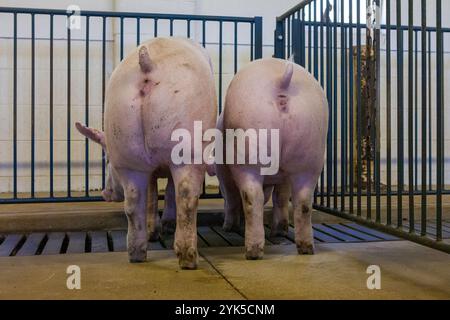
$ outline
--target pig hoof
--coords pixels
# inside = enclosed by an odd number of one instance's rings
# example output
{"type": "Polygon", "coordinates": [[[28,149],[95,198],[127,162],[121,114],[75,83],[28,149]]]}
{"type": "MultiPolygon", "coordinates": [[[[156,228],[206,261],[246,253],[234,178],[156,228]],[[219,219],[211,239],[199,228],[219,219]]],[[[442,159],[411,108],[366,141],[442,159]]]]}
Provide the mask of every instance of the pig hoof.
{"type": "Polygon", "coordinates": [[[147,258],[147,252],[145,251],[143,252],[141,251],[137,252],[134,252],[129,254],[129,262],[132,263],[139,263],[146,262],[147,258]]]}
{"type": "Polygon", "coordinates": [[[231,223],[224,222],[222,229],[226,232],[235,232],[239,233],[240,232],[240,228],[239,225],[231,223]]]}
{"type": "Polygon", "coordinates": [[[197,256],[198,258],[197,250],[192,247],[191,247],[186,250],[181,250],[177,252],[177,256],[179,260],[179,264],[181,269],[188,270],[193,270],[197,268],[197,256]]]}
{"type": "Polygon", "coordinates": [[[156,242],[158,241],[160,237],[160,233],[159,230],[157,231],[149,232],[149,241],[152,242],[156,242]]]}
{"type": "Polygon", "coordinates": [[[163,234],[174,234],[176,227],[176,221],[174,220],[162,220],[162,230],[163,234]]]}
{"type": "Polygon", "coordinates": [[[262,259],[264,254],[263,248],[262,247],[257,245],[253,245],[251,248],[247,248],[246,251],[246,259],[249,260],[255,260],[262,259]]]}
{"type": "Polygon", "coordinates": [[[282,237],[286,237],[288,233],[288,225],[287,221],[283,221],[285,222],[280,222],[276,225],[271,228],[271,231],[270,236],[273,237],[281,236],[282,237]]]}
{"type": "Polygon", "coordinates": [[[305,242],[301,241],[300,243],[297,243],[297,248],[298,254],[306,254],[310,255],[314,254],[314,245],[310,242],[305,242]]]}

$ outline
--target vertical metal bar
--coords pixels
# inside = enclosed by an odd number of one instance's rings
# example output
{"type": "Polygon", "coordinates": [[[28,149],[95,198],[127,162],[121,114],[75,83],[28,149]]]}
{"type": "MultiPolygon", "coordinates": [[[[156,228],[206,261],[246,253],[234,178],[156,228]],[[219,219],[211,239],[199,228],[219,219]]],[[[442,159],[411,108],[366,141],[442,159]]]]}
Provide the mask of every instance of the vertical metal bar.
{"type": "Polygon", "coordinates": [[[433,93],[432,80],[431,63],[432,55],[431,32],[428,32],[428,66],[429,64],[428,73],[428,94],[429,92],[428,101],[428,144],[429,148],[428,153],[428,168],[429,186],[429,190],[432,191],[432,161],[433,157],[432,152],[432,91],[433,93]]]}
{"type": "Polygon", "coordinates": [[[222,111],[222,82],[223,64],[223,23],[221,20],[219,23],[219,115],[222,111]]]}
{"type": "Polygon", "coordinates": [[[67,128],[66,127],[67,132],[67,197],[71,197],[71,29],[67,27],[67,124],[66,122],[67,128]]]}
{"type": "Polygon", "coordinates": [[[35,198],[35,16],[33,13],[31,16],[31,198],[35,198]]]}
{"type": "Polygon", "coordinates": [[[312,73],[312,57],[311,53],[312,49],[311,47],[312,43],[312,38],[311,40],[312,35],[311,16],[311,10],[312,6],[310,2],[308,5],[308,69],[309,73],[312,73]]]}
{"type": "Polygon", "coordinates": [[[158,35],[158,20],[156,17],[154,20],[154,37],[157,37],[158,35]]]}
{"type": "Polygon", "coordinates": [[[414,191],[418,191],[418,132],[418,115],[419,117],[418,110],[418,41],[418,31],[414,29],[414,114],[413,112],[414,118],[414,175],[414,191]]]}
{"type": "MultiPolygon", "coordinates": [[[[334,14],[333,35],[333,42],[334,40],[333,49],[334,49],[333,54],[334,58],[333,65],[333,98],[334,112],[333,110],[334,118],[334,124],[333,126],[334,130],[333,135],[334,139],[333,144],[334,149],[333,152],[333,179],[334,209],[337,209],[338,197],[338,193],[337,189],[338,181],[337,167],[338,142],[337,116],[338,100],[338,83],[337,78],[338,67],[337,38],[337,0],[334,0],[334,5],[333,10],[334,14]]],[[[340,107],[343,108],[343,106],[340,107]]]]}
{"type": "Polygon", "coordinates": [[[13,63],[14,67],[13,74],[13,198],[17,200],[17,13],[14,13],[13,40],[14,41],[13,48],[13,63]]]}
{"type": "Polygon", "coordinates": [[[206,22],[204,19],[202,22],[202,43],[203,47],[206,47],[206,22]]]}
{"type": "Polygon", "coordinates": [[[375,178],[376,206],[376,222],[380,223],[381,221],[381,168],[380,170],[381,162],[381,157],[380,153],[381,147],[381,131],[380,133],[381,121],[380,115],[381,113],[381,81],[381,41],[380,29],[381,23],[380,0],[375,0],[376,8],[376,23],[374,39],[375,39],[375,58],[376,62],[375,66],[376,72],[376,100],[375,104],[376,112],[376,121],[374,130],[375,132],[375,170],[374,174],[375,178]]]}
{"type": "MultiPolygon", "coordinates": [[[[106,77],[105,72],[106,74],[106,17],[103,17],[102,36],[102,130],[104,130],[104,119],[105,105],[106,77]]],[[[106,161],[105,156],[106,156],[104,151],[102,148],[102,189],[106,188],[105,187],[106,171],[105,173],[106,161]]]]}
{"type": "Polygon", "coordinates": [[[301,44],[302,66],[305,67],[306,67],[306,33],[305,14],[305,10],[304,7],[301,11],[301,40],[302,38],[301,44]]]}
{"type": "Polygon", "coordinates": [[[174,33],[174,26],[173,24],[174,20],[172,19],[170,19],[170,27],[169,25],[170,31],[170,36],[172,37],[174,33]]]}
{"type": "Polygon", "coordinates": [[[140,18],[138,18],[140,17],[136,18],[136,45],[139,46],[140,44],[140,18]]]}
{"type": "Polygon", "coordinates": [[[124,55],[124,19],[122,16],[120,19],[120,59],[122,62],[124,55]]]}
{"type": "MultiPolygon", "coordinates": [[[[85,125],[89,127],[89,41],[90,17],[86,15],[86,24],[85,47],[85,125]]],[[[85,196],[88,197],[89,195],[89,139],[86,138],[85,141],[85,196]]]]}
{"type": "Polygon", "coordinates": [[[422,144],[421,153],[421,236],[426,236],[427,218],[427,152],[427,34],[426,30],[427,24],[427,17],[426,0],[421,0],[421,72],[422,95],[421,99],[422,107],[422,115],[421,119],[422,125],[421,139],[422,144]]]}
{"type": "Polygon", "coordinates": [[[49,184],[50,188],[50,198],[54,197],[54,144],[54,124],[53,119],[54,97],[53,93],[54,75],[53,69],[54,67],[54,16],[52,13],[50,16],[50,69],[50,77],[49,90],[50,88],[49,97],[49,158],[50,162],[49,166],[50,178],[49,184]]]}
{"type": "Polygon", "coordinates": [[[255,59],[261,59],[263,54],[263,21],[262,17],[255,17],[255,59]]]}
{"type": "Polygon", "coordinates": [[[318,50],[319,46],[318,39],[318,34],[317,15],[317,1],[318,0],[314,1],[314,20],[313,18],[314,24],[314,53],[313,51],[314,57],[314,76],[318,81],[319,77],[319,69],[318,50]]]}
{"type": "Polygon", "coordinates": [[[413,0],[408,0],[408,71],[408,179],[409,187],[408,185],[409,203],[409,233],[415,233],[414,216],[414,152],[413,129],[413,108],[414,104],[413,97],[414,84],[413,71],[414,63],[413,48],[414,43],[413,18],[413,0]]]}
{"type": "Polygon", "coordinates": [[[298,18],[294,17],[291,24],[292,24],[292,54],[294,58],[294,62],[297,64],[301,64],[301,53],[300,44],[301,40],[300,29],[300,23],[298,18]]]}
{"type": "Polygon", "coordinates": [[[348,53],[349,79],[349,141],[349,204],[349,210],[350,214],[354,214],[354,158],[354,93],[353,83],[354,79],[353,56],[353,4],[352,6],[353,1],[349,1],[349,49],[348,53]]]}
{"type": "Polygon", "coordinates": [[[341,30],[340,28],[341,36],[341,126],[340,124],[341,132],[341,190],[340,194],[341,200],[341,211],[345,211],[345,203],[346,183],[347,171],[346,173],[347,163],[347,145],[346,141],[347,131],[347,107],[348,109],[347,100],[347,61],[346,54],[347,50],[346,45],[346,28],[344,23],[345,21],[345,7],[341,1],[341,30]]]}
{"type": "Polygon", "coordinates": [[[234,22],[234,74],[236,74],[238,69],[238,23],[236,22],[234,22]]]}
{"type": "MultiPolygon", "coordinates": [[[[320,0],[320,54],[320,83],[323,89],[324,87],[325,89],[324,82],[324,53],[323,49],[324,45],[324,38],[323,23],[322,19],[323,9],[323,0],[320,0]]],[[[320,182],[320,205],[323,206],[324,204],[324,197],[325,191],[324,187],[325,183],[325,176],[324,178],[325,166],[321,173],[320,182]]]]}
{"type": "Polygon", "coordinates": [[[360,18],[361,12],[360,1],[362,0],[357,0],[357,33],[356,37],[357,43],[357,109],[356,107],[357,115],[357,215],[361,217],[361,203],[362,191],[361,193],[362,185],[362,143],[361,139],[362,135],[362,124],[361,87],[361,59],[361,27],[360,18]]]}
{"type": "Polygon", "coordinates": [[[190,38],[191,36],[191,21],[189,18],[187,21],[187,37],[190,38]]]}
{"type": "Polygon", "coordinates": [[[444,124],[444,89],[443,85],[444,81],[443,74],[444,74],[443,51],[442,13],[442,0],[436,0],[436,58],[437,62],[436,73],[436,105],[437,109],[436,112],[437,126],[436,130],[437,142],[436,167],[436,241],[442,241],[442,194],[444,178],[443,174],[444,174],[444,124]]]}
{"type": "Polygon", "coordinates": [[[275,37],[275,47],[274,54],[276,58],[285,59],[285,49],[286,43],[285,28],[285,24],[284,20],[281,20],[276,22],[275,37]]]}
{"type": "Polygon", "coordinates": [[[251,23],[251,29],[250,38],[251,36],[250,42],[251,46],[250,47],[250,61],[253,61],[254,59],[254,51],[255,53],[254,44],[254,23],[251,23]]]}
{"type": "MultiPolygon", "coordinates": [[[[327,200],[327,207],[331,207],[331,194],[333,179],[333,143],[334,123],[334,119],[335,115],[334,112],[332,82],[333,73],[332,62],[332,32],[331,23],[327,21],[323,21],[326,25],[326,88],[328,104],[329,112],[329,117],[327,141],[327,153],[326,170],[327,178],[326,182],[327,186],[326,188],[327,200]]],[[[322,20],[326,19],[324,16],[322,20]]]]}
{"type": "Polygon", "coordinates": [[[404,118],[403,107],[404,102],[403,95],[403,33],[401,23],[402,16],[401,5],[402,0],[397,0],[397,9],[396,7],[397,15],[397,89],[397,141],[398,145],[397,156],[397,206],[397,227],[402,228],[402,201],[403,183],[404,179],[403,174],[404,151],[403,142],[403,116],[404,118]]]}
{"type": "Polygon", "coordinates": [[[389,227],[392,222],[391,216],[392,214],[392,191],[391,173],[392,171],[391,166],[392,162],[391,139],[391,0],[386,0],[386,69],[386,180],[387,185],[386,187],[387,191],[386,208],[386,223],[389,227]]]}
{"type": "Polygon", "coordinates": [[[291,22],[291,17],[290,15],[287,19],[287,57],[290,57],[292,52],[291,49],[291,29],[292,31],[291,22]]]}

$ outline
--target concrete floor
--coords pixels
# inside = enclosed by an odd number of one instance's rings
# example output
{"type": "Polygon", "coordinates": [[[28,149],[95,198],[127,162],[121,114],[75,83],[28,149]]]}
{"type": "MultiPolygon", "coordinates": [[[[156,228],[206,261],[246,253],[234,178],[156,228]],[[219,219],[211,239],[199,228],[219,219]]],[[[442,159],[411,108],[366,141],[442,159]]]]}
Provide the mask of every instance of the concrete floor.
{"type": "Polygon", "coordinates": [[[265,259],[258,261],[248,261],[243,258],[243,248],[237,247],[200,249],[201,256],[198,271],[180,271],[173,251],[149,251],[149,262],[141,264],[128,264],[126,253],[110,253],[0,258],[0,299],[450,299],[450,255],[406,241],[385,242],[345,244],[317,244],[315,256],[298,256],[294,245],[266,247],[265,259]],[[81,268],[81,290],[67,290],[66,285],[66,268],[73,263],[81,268]],[[366,286],[368,266],[374,264],[381,268],[381,290],[369,290],[366,286]]]}

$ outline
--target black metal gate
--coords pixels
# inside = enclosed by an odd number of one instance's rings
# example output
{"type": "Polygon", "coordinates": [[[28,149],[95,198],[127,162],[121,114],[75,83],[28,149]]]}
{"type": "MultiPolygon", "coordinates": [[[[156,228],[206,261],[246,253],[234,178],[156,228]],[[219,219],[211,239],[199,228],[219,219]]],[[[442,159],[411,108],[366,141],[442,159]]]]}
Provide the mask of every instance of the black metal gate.
{"type": "Polygon", "coordinates": [[[326,91],[330,114],[325,166],[314,197],[314,208],[350,219],[450,253],[450,246],[445,239],[450,237],[450,209],[447,197],[450,191],[447,185],[450,177],[445,175],[446,154],[444,148],[445,131],[444,120],[444,73],[450,66],[444,64],[444,39],[450,35],[450,29],[442,27],[442,1],[408,0],[385,0],[380,8],[380,0],[305,0],[278,18],[275,33],[275,57],[286,58],[293,54],[295,61],[303,66],[316,77],[326,91]]]}

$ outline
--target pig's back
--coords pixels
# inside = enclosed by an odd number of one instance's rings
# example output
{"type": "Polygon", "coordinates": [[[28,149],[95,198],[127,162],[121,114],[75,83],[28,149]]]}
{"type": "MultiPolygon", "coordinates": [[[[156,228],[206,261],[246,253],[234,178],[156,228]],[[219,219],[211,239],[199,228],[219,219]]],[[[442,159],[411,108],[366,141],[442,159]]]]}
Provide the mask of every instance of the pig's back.
{"type": "Polygon", "coordinates": [[[194,120],[202,121],[205,128],[214,126],[216,114],[216,100],[213,75],[209,59],[203,48],[187,39],[169,38],[157,38],[142,45],[147,48],[152,64],[152,70],[147,74],[143,74],[139,65],[139,53],[138,48],[126,58],[117,68],[112,75],[108,88],[107,111],[105,117],[105,128],[107,132],[107,145],[113,149],[118,150],[116,160],[122,163],[131,164],[135,167],[159,164],[170,160],[170,153],[175,142],[170,142],[172,131],[178,128],[192,129],[194,120]]]}
{"type": "Polygon", "coordinates": [[[225,109],[224,123],[226,128],[241,128],[245,129],[256,128],[279,129],[280,135],[280,166],[288,171],[290,167],[297,167],[305,163],[322,162],[325,147],[328,117],[328,110],[326,98],[322,89],[314,77],[301,67],[295,64],[291,82],[286,90],[280,89],[280,82],[286,70],[288,61],[270,58],[254,61],[242,69],[233,80],[228,90],[225,109]]]}

